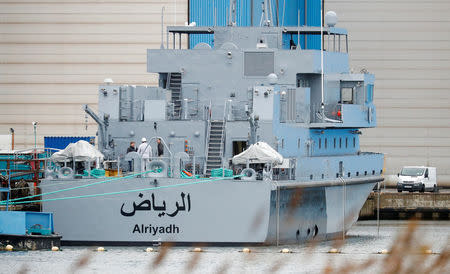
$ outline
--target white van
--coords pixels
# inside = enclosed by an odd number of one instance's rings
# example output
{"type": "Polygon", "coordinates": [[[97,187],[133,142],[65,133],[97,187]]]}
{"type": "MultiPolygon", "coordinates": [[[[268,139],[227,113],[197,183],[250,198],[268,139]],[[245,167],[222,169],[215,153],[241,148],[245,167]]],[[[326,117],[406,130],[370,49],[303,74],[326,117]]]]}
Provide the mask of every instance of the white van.
{"type": "Polygon", "coordinates": [[[398,192],[407,191],[412,192],[416,191],[423,192],[425,191],[436,192],[438,191],[437,185],[436,174],[436,167],[414,166],[405,166],[398,175],[399,181],[398,179],[397,188],[398,192]]]}

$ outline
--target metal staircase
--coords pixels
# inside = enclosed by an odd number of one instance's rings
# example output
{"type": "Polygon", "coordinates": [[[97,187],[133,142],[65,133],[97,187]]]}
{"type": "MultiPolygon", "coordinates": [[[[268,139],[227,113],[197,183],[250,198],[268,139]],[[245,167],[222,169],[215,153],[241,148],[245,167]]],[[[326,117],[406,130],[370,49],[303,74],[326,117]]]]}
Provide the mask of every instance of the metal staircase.
{"type": "Polygon", "coordinates": [[[181,86],[182,82],[181,73],[169,73],[168,76],[168,87],[171,91],[171,100],[174,105],[174,117],[180,118],[181,108],[181,86]]]}
{"type": "Polygon", "coordinates": [[[206,174],[211,174],[212,169],[220,168],[222,165],[223,152],[224,144],[224,137],[225,121],[212,121],[209,130],[208,150],[207,159],[206,170],[206,174]]]}

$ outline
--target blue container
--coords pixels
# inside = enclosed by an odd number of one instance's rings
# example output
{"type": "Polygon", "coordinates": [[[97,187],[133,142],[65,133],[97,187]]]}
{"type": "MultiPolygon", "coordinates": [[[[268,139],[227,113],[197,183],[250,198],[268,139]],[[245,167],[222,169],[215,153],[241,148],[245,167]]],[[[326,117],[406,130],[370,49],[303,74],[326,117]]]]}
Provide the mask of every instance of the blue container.
{"type": "MultiPolygon", "coordinates": [[[[321,10],[322,0],[271,0],[272,6],[272,14],[274,26],[296,26],[300,23],[300,26],[320,26],[321,10]]],[[[198,0],[189,0],[189,23],[196,22],[197,26],[225,26],[229,11],[229,0],[214,0],[210,1],[198,0]]],[[[261,0],[236,0],[236,10],[237,26],[259,26],[261,17],[262,9],[261,0]]],[[[189,36],[189,47],[192,48],[198,43],[203,42],[208,44],[213,47],[214,43],[212,34],[197,34],[189,36]]],[[[310,36],[306,37],[302,35],[299,40],[302,49],[320,49],[320,37],[314,37],[310,36]]],[[[283,48],[288,49],[290,44],[291,35],[283,35],[283,48]]],[[[297,43],[298,39],[296,34],[291,38],[297,43]]]]}
{"type": "Polygon", "coordinates": [[[37,212],[11,211],[0,211],[0,234],[24,235],[34,233],[38,233],[44,235],[48,235],[54,233],[53,218],[53,213],[37,212]]]}
{"type": "Polygon", "coordinates": [[[45,136],[44,139],[44,144],[45,148],[62,149],[66,148],[70,143],[75,143],[80,140],[84,140],[88,142],[90,142],[92,139],[95,140],[95,136],[45,136]]]}

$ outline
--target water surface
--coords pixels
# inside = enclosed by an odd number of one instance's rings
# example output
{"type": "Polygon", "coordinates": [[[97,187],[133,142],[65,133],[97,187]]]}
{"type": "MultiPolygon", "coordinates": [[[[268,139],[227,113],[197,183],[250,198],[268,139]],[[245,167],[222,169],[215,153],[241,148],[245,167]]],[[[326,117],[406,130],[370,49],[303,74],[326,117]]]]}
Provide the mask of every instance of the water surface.
{"type": "MultiPolygon", "coordinates": [[[[107,252],[94,252],[92,247],[62,247],[62,252],[40,251],[16,252],[0,252],[0,273],[15,273],[26,268],[29,273],[65,273],[70,272],[76,262],[83,258],[87,259],[86,265],[77,268],[77,273],[146,273],[150,272],[165,273],[177,273],[182,272],[207,273],[224,271],[228,273],[254,273],[279,271],[281,273],[316,273],[321,272],[327,267],[337,270],[341,267],[361,265],[371,260],[375,260],[373,264],[363,268],[362,272],[369,273],[384,271],[383,261],[390,255],[377,254],[383,249],[390,250],[397,236],[407,228],[407,221],[382,221],[379,232],[375,221],[360,221],[348,232],[344,245],[340,247],[341,253],[337,254],[331,254],[327,252],[336,244],[335,240],[318,243],[313,247],[302,245],[249,247],[252,252],[248,254],[240,252],[244,246],[230,247],[203,247],[204,252],[200,253],[191,252],[192,247],[171,247],[158,265],[154,265],[156,258],[160,256],[159,252],[148,253],[144,252],[145,247],[105,247],[107,252]],[[286,254],[280,253],[281,248],[288,248],[294,253],[286,254]]],[[[431,264],[449,244],[450,226],[450,221],[421,221],[415,233],[415,239],[428,246],[436,254],[428,255],[414,255],[425,264],[431,264]]]]}

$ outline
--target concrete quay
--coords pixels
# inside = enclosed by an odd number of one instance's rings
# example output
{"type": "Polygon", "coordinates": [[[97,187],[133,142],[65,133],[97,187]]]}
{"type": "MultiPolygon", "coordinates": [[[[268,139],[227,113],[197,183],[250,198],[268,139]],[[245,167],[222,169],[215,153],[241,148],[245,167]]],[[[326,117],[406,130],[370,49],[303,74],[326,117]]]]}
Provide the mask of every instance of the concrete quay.
{"type": "Polygon", "coordinates": [[[399,219],[410,219],[412,218],[434,220],[450,220],[450,191],[446,190],[442,190],[436,193],[422,193],[416,192],[412,193],[406,192],[399,193],[395,190],[383,190],[382,188],[380,192],[372,192],[369,196],[360,212],[359,218],[360,220],[377,219],[378,208],[379,206],[379,211],[380,219],[392,220],[399,219]]]}

